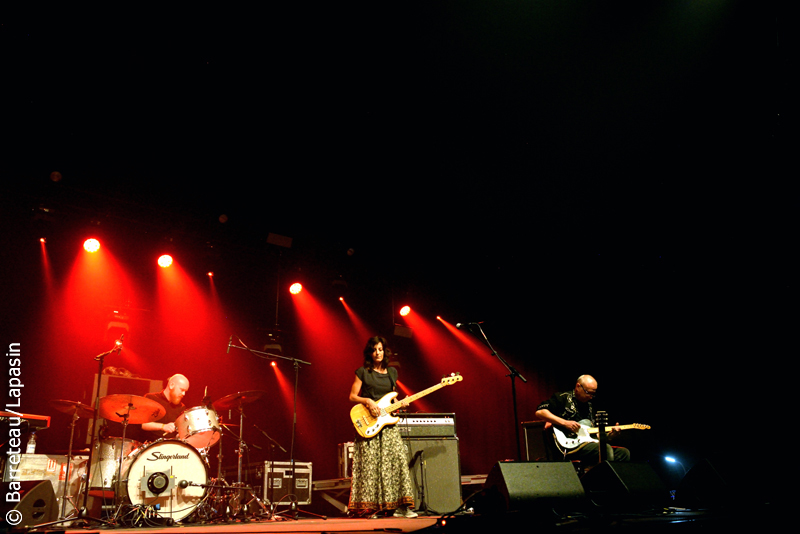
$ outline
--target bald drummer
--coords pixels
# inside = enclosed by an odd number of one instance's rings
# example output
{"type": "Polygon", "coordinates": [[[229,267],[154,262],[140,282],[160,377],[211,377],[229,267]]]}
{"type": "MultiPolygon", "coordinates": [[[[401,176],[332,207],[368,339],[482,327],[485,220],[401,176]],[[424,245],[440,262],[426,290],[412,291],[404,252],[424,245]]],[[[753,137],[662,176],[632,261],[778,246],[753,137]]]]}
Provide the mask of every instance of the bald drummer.
{"type": "Polygon", "coordinates": [[[189,388],[189,381],[183,374],[176,374],[168,379],[167,385],[162,392],[144,394],[146,398],[153,400],[157,402],[164,407],[166,411],[164,416],[159,421],[145,423],[141,425],[143,435],[145,441],[153,441],[163,438],[173,438],[177,437],[177,430],[175,426],[175,421],[186,409],[182,401],[189,388]]]}

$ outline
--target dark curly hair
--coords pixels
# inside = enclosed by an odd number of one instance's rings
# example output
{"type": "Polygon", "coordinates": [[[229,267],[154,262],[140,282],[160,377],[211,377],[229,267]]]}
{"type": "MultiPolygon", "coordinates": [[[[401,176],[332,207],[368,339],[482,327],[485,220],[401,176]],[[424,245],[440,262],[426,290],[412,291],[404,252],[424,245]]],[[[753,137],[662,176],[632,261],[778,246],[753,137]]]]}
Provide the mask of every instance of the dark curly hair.
{"type": "Polygon", "coordinates": [[[374,368],[374,363],[372,355],[375,347],[379,342],[383,345],[384,357],[382,367],[383,369],[387,369],[392,356],[392,352],[388,346],[386,339],[380,336],[372,336],[367,342],[363,351],[364,361],[364,367],[371,372],[374,368]]]}

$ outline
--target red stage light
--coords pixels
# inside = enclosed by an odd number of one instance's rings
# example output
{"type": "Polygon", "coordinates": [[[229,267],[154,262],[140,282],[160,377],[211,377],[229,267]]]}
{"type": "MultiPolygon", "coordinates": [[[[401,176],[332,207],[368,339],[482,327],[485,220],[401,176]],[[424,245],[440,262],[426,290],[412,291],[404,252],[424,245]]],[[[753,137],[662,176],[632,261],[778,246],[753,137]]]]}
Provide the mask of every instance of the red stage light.
{"type": "Polygon", "coordinates": [[[41,239],[40,237],[40,242],[44,244],[46,243],[46,238],[42,237],[41,239]]]}
{"type": "Polygon", "coordinates": [[[158,265],[163,268],[166,268],[172,265],[173,261],[173,258],[169,255],[163,255],[158,258],[158,265]]]}
{"type": "Polygon", "coordinates": [[[88,252],[93,253],[99,250],[100,244],[98,240],[93,238],[90,238],[85,241],[83,245],[84,249],[88,252]]]}
{"type": "Polygon", "coordinates": [[[400,310],[400,315],[404,317],[408,315],[409,314],[411,310],[409,306],[403,306],[400,310]]]}
{"type": "Polygon", "coordinates": [[[290,286],[290,293],[295,295],[300,293],[303,289],[301,284],[299,283],[295,283],[290,286]]]}

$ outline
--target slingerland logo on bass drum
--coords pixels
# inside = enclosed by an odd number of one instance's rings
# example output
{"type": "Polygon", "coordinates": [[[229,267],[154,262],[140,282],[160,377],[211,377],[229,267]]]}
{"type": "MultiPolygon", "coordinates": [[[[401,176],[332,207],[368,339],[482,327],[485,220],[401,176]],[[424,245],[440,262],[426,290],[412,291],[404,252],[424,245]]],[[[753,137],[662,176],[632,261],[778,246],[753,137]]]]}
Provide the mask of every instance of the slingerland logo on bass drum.
{"type": "Polygon", "coordinates": [[[173,460],[189,460],[189,453],[183,454],[164,454],[157,451],[153,451],[147,461],[153,461],[164,460],[168,461],[173,460]]]}

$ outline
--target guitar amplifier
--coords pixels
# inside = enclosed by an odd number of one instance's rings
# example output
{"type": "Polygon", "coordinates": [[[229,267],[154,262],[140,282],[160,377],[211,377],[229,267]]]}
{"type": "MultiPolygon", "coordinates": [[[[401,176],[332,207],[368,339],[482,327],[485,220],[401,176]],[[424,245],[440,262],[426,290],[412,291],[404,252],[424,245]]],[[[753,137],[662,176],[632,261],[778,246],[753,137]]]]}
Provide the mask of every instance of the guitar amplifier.
{"type": "Polygon", "coordinates": [[[415,414],[398,414],[400,420],[397,425],[402,437],[411,439],[418,438],[429,438],[434,437],[451,438],[456,436],[455,413],[417,413],[415,414]]]}

